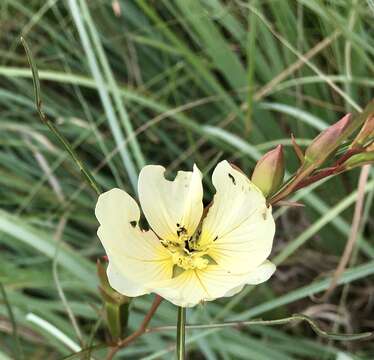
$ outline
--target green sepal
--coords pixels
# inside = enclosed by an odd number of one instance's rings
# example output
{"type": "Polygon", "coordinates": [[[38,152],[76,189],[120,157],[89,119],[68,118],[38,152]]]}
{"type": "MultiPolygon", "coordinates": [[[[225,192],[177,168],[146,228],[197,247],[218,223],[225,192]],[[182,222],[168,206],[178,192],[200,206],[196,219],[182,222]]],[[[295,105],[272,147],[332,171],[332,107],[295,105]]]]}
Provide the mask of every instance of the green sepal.
{"type": "Polygon", "coordinates": [[[100,283],[99,290],[104,303],[105,314],[105,318],[108,329],[112,339],[115,342],[122,338],[127,328],[128,321],[129,315],[129,307],[131,300],[131,298],[119,293],[110,286],[107,275],[106,270],[99,260],[97,262],[97,271],[100,283]]]}
{"type": "Polygon", "coordinates": [[[374,151],[372,152],[365,152],[355,155],[354,155],[347,160],[343,165],[346,170],[353,169],[351,168],[362,166],[366,164],[369,164],[374,163],[374,151]]]}
{"type": "Polygon", "coordinates": [[[107,326],[113,341],[116,342],[125,336],[124,335],[127,328],[128,321],[129,315],[129,303],[118,304],[110,302],[105,302],[105,309],[107,326]]]}

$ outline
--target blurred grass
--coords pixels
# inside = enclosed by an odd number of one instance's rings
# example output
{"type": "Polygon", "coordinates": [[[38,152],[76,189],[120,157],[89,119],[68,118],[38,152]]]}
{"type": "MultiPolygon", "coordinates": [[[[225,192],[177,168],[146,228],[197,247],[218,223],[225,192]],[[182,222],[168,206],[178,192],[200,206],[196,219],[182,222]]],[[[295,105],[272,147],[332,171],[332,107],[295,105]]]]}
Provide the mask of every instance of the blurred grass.
{"type": "MultiPolygon", "coordinates": [[[[8,301],[0,300],[0,359],[13,359],[18,337],[26,359],[59,359],[72,353],[71,345],[82,347],[52,275],[53,261],[57,264],[59,284],[78,323],[85,344],[93,333],[95,344],[105,340],[104,326],[96,327],[101,305],[98,295],[94,264],[103,251],[96,237],[97,224],[93,213],[96,197],[86,186],[74,165],[36,115],[31,77],[24,52],[18,41],[20,34],[27,38],[40,71],[44,108],[86,163],[103,189],[119,186],[133,194],[138,171],[144,163],[164,164],[173,173],[179,168],[190,169],[195,161],[205,174],[206,200],[211,199],[210,171],[218,159],[228,158],[249,173],[258,157],[269,148],[279,143],[285,144],[288,173],[296,169],[297,161],[290,148],[289,133],[294,132],[302,145],[357,104],[362,107],[373,98],[374,13],[372,1],[304,0],[235,1],[209,0],[159,1],[119,0],[121,13],[116,15],[109,3],[96,0],[40,1],[3,0],[0,5],[0,130],[0,276],[8,301]],[[60,218],[68,218],[57,254],[55,234],[60,218]],[[7,305],[11,308],[17,327],[16,338],[7,305]]],[[[279,268],[271,281],[255,288],[249,287],[235,297],[206,304],[188,311],[189,322],[209,322],[215,319],[247,319],[259,316],[272,318],[302,311],[315,316],[327,331],[338,326],[342,332],[364,331],[374,327],[372,296],[373,291],[374,257],[372,202],[367,204],[367,214],[360,239],[356,265],[345,273],[342,282],[350,285],[343,311],[337,307],[343,295],[338,289],[329,304],[317,304],[309,297],[328,287],[328,281],[319,278],[329,276],[337,264],[349,232],[353,206],[356,196],[357,170],[296,194],[296,198],[308,206],[303,209],[275,209],[278,230],[272,257],[278,260],[279,268]]],[[[304,325],[281,328],[252,327],[245,330],[223,330],[195,331],[188,336],[190,357],[194,359],[336,359],[341,352],[353,359],[373,359],[374,348],[371,342],[331,343],[319,339],[304,325]]],[[[170,359],[175,338],[171,333],[154,334],[143,337],[121,353],[123,358],[170,359]]],[[[133,301],[130,328],[135,330],[151,301],[151,295],[133,301]]],[[[176,310],[165,302],[153,320],[155,326],[176,323],[176,310]]],[[[373,173],[366,192],[373,194],[373,173]]],[[[97,352],[96,358],[103,358],[103,352],[97,352]]]]}

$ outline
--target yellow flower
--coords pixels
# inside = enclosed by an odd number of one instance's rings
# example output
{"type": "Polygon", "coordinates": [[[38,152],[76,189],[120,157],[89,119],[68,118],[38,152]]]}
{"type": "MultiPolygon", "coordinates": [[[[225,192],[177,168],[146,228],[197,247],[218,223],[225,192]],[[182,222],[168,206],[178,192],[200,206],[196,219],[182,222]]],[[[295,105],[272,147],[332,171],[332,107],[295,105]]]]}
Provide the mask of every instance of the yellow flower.
{"type": "Polygon", "coordinates": [[[226,161],[222,161],[215,168],[212,178],[216,193],[207,214],[203,216],[203,203],[202,174],[195,165],[192,172],[179,171],[174,181],[166,180],[164,176],[165,169],[161,166],[152,165],[144,167],[139,176],[138,189],[140,203],[145,216],[152,230],[144,231],[139,227],[140,211],[134,199],[121,189],[112,189],[99,197],[96,207],[96,216],[100,224],[98,235],[109,257],[108,278],[111,286],[120,293],[132,297],[154,292],[178,306],[189,307],[199,303],[237,294],[247,284],[258,284],[268,280],[275,270],[275,266],[267,258],[271,251],[275,228],[271,208],[266,206],[265,198],[259,189],[241,172],[235,169],[226,161]]]}

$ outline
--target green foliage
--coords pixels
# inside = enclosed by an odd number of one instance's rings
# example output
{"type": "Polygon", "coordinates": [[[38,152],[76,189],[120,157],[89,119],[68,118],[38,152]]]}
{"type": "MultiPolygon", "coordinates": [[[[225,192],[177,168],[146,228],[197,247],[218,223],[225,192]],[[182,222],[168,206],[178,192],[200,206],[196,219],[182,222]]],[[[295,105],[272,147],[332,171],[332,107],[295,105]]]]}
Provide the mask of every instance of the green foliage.
{"type": "MultiPolygon", "coordinates": [[[[286,178],[299,166],[289,136],[292,131],[303,149],[321,131],[358,106],[363,107],[373,98],[374,42],[372,35],[374,10],[372,1],[273,0],[265,1],[182,0],[170,1],[118,0],[122,12],[116,16],[109,1],[92,0],[40,1],[3,0],[0,4],[1,38],[0,61],[0,282],[4,290],[0,299],[0,358],[10,359],[17,353],[28,359],[62,359],[83,348],[93,349],[82,352],[80,358],[105,358],[106,350],[100,347],[107,337],[94,262],[104,254],[96,236],[97,223],[94,214],[96,195],[81,178],[79,170],[54,136],[40,120],[35,107],[32,77],[24,50],[19,41],[21,35],[26,38],[39,71],[43,111],[92,173],[101,190],[118,186],[136,196],[136,177],[144,163],[164,164],[172,174],[180,168],[190,169],[195,162],[205,172],[206,202],[211,200],[213,189],[210,179],[211,169],[219,159],[227,158],[251,175],[256,161],[267,151],[279,144],[284,145],[286,178]],[[79,333],[71,320],[71,312],[77,321],[79,333]],[[59,276],[53,276],[54,263],[59,276]]],[[[267,320],[289,316],[296,312],[308,313],[327,332],[351,333],[371,330],[373,309],[370,297],[374,272],[374,256],[372,204],[374,184],[373,173],[366,187],[367,203],[355,256],[328,305],[316,305],[312,296],[328,288],[328,277],[335,268],[349,234],[353,207],[357,194],[357,170],[301,190],[291,199],[304,203],[306,208],[274,208],[278,228],[273,254],[278,270],[270,281],[254,288],[248,287],[236,296],[199,306],[187,312],[187,323],[207,323],[226,320],[249,320],[259,316],[267,320]]],[[[186,350],[192,358],[221,359],[335,359],[342,353],[353,359],[371,359],[374,352],[373,342],[341,343],[319,338],[306,325],[271,327],[255,325],[240,330],[231,328],[196,330],[186,333],[186,350]]],[[[170,359],[176,341],[174,332],[155,333],[145,335],[119,353],[118,358],[139,359],[170,359]]],[[[152,301],[151,295],[133,300],[130,307],[129,330],[136,330],[152,301]]],[[[169,304],[162,303],[150,326],[175,325],[177,310],[169,304]]]]}

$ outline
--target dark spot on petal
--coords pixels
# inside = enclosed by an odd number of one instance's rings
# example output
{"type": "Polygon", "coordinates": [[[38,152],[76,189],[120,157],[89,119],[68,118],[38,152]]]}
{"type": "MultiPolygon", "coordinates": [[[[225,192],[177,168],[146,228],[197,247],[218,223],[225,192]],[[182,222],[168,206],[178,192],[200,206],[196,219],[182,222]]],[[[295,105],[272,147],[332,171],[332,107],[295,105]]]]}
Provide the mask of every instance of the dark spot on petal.
{"type": "Polygon", "coordinates": [[[214,239],[213,241],[216,241],[218,238],[218,234],[214,239]]]}
{"type": "Polygon", "coordinates": [[[177,235],[178,237],[183,234],[186,234],[187,232],[187,231],[184,226],[179,226],[179,229],[177,231],[177,235]]]}
{"type": "Polygon", "coordinates": [[[132,227],[136,227],[137,223],[137,221],[133,220],[135,221],[130,221],[130,223],[132,227]]]}
{"type": "Polygon", "coordinates": [[[228,173],[229,178],[230,178],[234,185],[236,185],[236,181],[234,177],[231,173],[228,173]]]}

